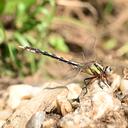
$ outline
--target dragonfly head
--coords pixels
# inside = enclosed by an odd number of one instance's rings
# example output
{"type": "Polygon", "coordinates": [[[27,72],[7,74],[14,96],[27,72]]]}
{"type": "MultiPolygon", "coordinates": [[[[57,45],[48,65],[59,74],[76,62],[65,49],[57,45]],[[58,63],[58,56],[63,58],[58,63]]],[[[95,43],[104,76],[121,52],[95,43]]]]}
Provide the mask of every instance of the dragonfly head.
{"type": "Polygon", "coordinates": [[[112,68],[110,66],[106,66],[104,69],[104,71],[106,75],[110,75],[112,72],[112,68]]]}

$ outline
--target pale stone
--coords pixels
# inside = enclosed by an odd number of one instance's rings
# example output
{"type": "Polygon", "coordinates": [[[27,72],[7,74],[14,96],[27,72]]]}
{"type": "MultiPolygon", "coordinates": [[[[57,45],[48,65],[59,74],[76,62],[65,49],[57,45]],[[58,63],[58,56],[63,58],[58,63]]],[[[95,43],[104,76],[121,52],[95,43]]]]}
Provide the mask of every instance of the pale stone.
{"type": "Polygon", "coordinates": [[[38,92],[42,89],[38,87],[33,87],[29,85],[22,84],[20,85],[15,85],[11,86],[8,88],[9,94],[9,98],[7,102],[9,106],[13,109],[16,109],[18,107],[22,100],[30,99],[34,96],[38,94],[38,92]]]}

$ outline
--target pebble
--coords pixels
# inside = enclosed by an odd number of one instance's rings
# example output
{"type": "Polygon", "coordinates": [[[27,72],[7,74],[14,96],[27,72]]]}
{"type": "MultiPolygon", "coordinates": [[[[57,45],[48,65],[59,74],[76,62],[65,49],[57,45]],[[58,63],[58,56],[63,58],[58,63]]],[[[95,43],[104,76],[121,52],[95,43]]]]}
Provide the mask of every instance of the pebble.
{"type": "Polygon", "coordinates": [[[42,88],[37,87],[33,87],[29,85],[23,84],[19,85],[15,85],[11,86],[8,88],[9,96],[7,103],[9,107],[10,106],[12,109],[16,109],[18,107],[22,100],[25,100],[30,99],[34,96],[38,94],[41,89],[42,88]]]}

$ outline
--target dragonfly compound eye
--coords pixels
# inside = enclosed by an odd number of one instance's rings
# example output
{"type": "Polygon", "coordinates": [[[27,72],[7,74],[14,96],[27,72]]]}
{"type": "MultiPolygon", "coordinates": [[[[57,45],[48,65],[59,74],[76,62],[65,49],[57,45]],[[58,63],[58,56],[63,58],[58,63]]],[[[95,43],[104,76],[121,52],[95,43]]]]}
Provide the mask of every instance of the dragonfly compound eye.
{"type": "Polygon", "coordinates": [[[112,73],[112,68],[110,66],[106,66],[104,70],[105,73],[109,75],[110,74],[112,73]]]}

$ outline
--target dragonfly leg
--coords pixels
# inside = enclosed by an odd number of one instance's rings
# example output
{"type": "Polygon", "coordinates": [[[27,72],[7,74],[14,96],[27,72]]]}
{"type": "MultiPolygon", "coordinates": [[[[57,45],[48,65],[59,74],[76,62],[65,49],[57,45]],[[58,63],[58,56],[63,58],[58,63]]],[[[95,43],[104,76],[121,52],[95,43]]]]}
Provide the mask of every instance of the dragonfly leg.
{"type": "Polygon", "coordinates": [[[102,82],[106,85],[103,80],[99,79],[99,82],[98,83],[100,88],[103,89],[102,84],[101,86],[101,82],[102,82]]]}
{"type": "Polygon", "coordinates": [[[106,77],[105,79],[99,79],[99,87],[103,89],[102,85],[101,84],[102,81],[104,84],[105,85],[109,88],[108,82],[106,77]]]}
{"type": "Polygon", "coordinates": [[[97,77],[95,76],[91,77],[89,77],[84,79],[84,87],[81,89],[85,89],[85,91],[84,95],[87,94],[88,90],[87,91],[87,87],[89,84],[91,79],[93,79],[97,77]],[[88,82],[87,83],[87,81],[88,81],[88,82]]]}
{"type": "Polygon", "coordinates": [[[105,80],[103,80],[104,84],[109,88],[110,87],[108,83],[110,82],[108,80],[105,76],[105,80]]]}
{"type": "Polygon", "coordinates": [[[105,79],[108,86],[110,83],[107,77],[105,77],[105,79]]]}

